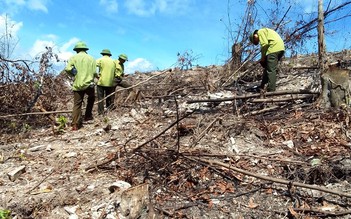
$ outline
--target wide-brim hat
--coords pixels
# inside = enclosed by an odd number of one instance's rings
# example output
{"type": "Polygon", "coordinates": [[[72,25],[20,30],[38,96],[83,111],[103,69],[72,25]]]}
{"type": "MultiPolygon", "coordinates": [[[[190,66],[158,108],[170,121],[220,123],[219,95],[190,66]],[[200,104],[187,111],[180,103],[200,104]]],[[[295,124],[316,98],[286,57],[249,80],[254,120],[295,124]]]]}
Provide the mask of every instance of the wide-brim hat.
{"type": "Polygon", "coordinates": [[[103,49],[100,54],[105,55],[107,55],[112,56],[111,51],[108,49],[103,49]]]}
{"type": "Polygon", "coordinates": [[[120,58],[126,61],[128,61],[128,56],[125,54],[120,54],[119,57],[120,58]]]}
{"type": "Polygon", "coordinates": [[[89,50],[89,49],[86,44],[86,43],[82,41],[78,41],[73,50],[75,51],[80,50],[89,50]]]}

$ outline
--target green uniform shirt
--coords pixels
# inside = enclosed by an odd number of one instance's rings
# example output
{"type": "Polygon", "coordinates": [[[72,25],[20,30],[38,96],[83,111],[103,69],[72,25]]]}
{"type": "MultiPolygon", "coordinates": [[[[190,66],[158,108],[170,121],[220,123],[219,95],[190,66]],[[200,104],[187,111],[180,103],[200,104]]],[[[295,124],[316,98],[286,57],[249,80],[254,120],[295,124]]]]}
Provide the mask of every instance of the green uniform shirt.
{"type": "Polygon", "coordinates": [[[277,52],[286,50],[285,49],[284,43],[283,41],[279,35],[278,33],[271,29],[267,28],[263,28],[259,30],[258,30],[257,34],[258,34],[261,48],[261,52],[262,58],[266,57],[266,55],[277,52]]]}
{"type": "Polygon", "coordinates": [[[73,85],[73,90],[75,91],[79,91],[87,89],[91,84],[93,84],[94,77],[96,70],[96,63],[94,58],[86,53],[85,51],[80,51],[80,52],[70,58],[66,67],[65,66],[65,71],[72,75],[73,75],[72,70],[74,66],[78,72],[76,73],[73,85]]]}
{"type": "Polygon", "coordinates": [[[113,81],[115,77],[116,65],[114,61],[110,56],[106,55],[102,56],[104,57],[99,58],[96,62],[96,64],[99,69],[99,74],[98,72],[99,79],[97,85],[108,87],[112,87],[113,85],[113,81]]]}
{"type": "Polygon", "coordinates": [[[115,76],[121,78],[124,76],[124,64],[120,63],[119,60],[115,60],[116,66],[116,71],[115,76]]]}

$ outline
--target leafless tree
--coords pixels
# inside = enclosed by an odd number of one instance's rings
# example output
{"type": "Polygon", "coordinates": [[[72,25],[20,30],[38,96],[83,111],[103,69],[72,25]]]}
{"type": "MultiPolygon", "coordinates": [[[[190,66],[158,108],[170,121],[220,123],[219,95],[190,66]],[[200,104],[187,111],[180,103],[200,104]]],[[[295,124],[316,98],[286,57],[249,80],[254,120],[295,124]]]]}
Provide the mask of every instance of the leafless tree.
{"type": "MultiPolygon", "coordinates": [[[[13,53],[19,41],[13,32],[14,26],[10,21],[7,14],[6,14],[0,17],[0,19],[4,19],[3,23],[4,25],[4,31],[0,36],[0,58],[10,60],[13,53]]],[[[0,82],[4,82],[11,79],[10,78],[11,66],[6,65],[6,63],[2,62],[0,64],[0,82]]]]}

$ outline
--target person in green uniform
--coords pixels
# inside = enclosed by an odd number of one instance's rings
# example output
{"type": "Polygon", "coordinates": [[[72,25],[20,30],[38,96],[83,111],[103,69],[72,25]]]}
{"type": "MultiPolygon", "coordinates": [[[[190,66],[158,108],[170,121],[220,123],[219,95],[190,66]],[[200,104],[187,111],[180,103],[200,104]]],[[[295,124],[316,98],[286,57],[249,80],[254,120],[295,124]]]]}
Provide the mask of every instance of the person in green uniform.
{"type": "Polygon", "coordinates": [[[261,56],[260,63],[264,70],[261,84],[260,89],[264,91],[276,91],[276,79],[277,69],[278,63],[283,56],[285,51],[285,47],[284,43],[282,39],[277,32],[271,29],[267,28],[261,28],[263,29],[255,30],[249,37],[251,42],[255,45],[260,44],[261,50],[261,56]]]}
{"type": "Polygon", "coordinates": [[[82,105],[85,95],[88,96],[87,100],[87,104],[84,117],[84,121],[93,120],[92,111],[95,99],[94,79],[96,72],[96,62],[94,58],[87,53],[88,48],[85,42],[81,41],[75,45],[73,50],[77,53],[69,59],[67,64],[64,70],[70,75],[74,76],[74,80],[72,88],[74,95],[74,102],[72,116],[72,130],[77,130],[82,127],[82,105]]]}
{"type": "Polygon", "coordinates": [[[127,60],[128,62],[128,58],[126,54],[120,54],[118,60],[115,61],[116,65],[116,75],[115,86],[119,86],[125,88],[127,88],[131,86],[130,84],[124,81],[123,80],[124,75],[125,77],[124,70],[124,64],[127,60]]]}
{"type": "Polygon", "coordinates": [[[98,114],[101,115],[104,113],[104,102],[103,100],[106,96],[106,108],[112,108],[114,103],[114,95],[109,95],[115,90],[114,87],[114,78],[117,77],[116,72],[116,66],[115,62],[111,57],[112,55],[109,49],[103,49],[101,53],[102,57],[96,60],[96,64],[98,69],[98,73],[97,75],[98,79],[97,86],[98,108],[98,114]]]}

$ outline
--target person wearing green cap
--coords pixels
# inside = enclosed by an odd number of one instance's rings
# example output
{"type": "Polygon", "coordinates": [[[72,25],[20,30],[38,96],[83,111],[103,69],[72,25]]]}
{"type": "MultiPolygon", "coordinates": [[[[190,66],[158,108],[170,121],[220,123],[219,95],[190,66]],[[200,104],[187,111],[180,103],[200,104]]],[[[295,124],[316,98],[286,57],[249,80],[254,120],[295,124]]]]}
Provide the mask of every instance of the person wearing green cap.
{"type": "Polygon", "coordinates": [[[120,86],[126,88],[130,87],[131,85],[130,86],[127,82],[123,81],[124,73],[124,64],[127,60],[128,62],[128,58],[126,54],[120,54],[118,58],[119,59],[115,61],[116,65],[116,75],[115,86],[120,86]]]}
{"type": "Polygon", "coordinates": [[[261,56],[260,63],[264,70],[261,85],[260,87],[262,91],[276,91],[276,76],[278,63],[283,56],[285,51],[285,47],[284,43],[282,39],[277,32],[271,29],[267,28],[261,28],[263,29],[255,30],[249,37],[252,44],[256,45],[260,44],[261,50],[261,56]]]}
{"type": "Polygon", "coordinates": [[[82,127],[82,105],[85,95],[88,96],[87,100],[87,104],[84,117],[84,121],[93,120],[92,111],[95,100],[94,80],[96,68],[96,63],[95,59],[91,56],[86,53],[89,49],[84,41],[79,41],[75,46],[73,50],[77,53],[69,59],[67,64],[64,70],[69,74],[74,77],[74,80],[72,88],[74,93],[74,103],[72,115],[72,131],[77,130],[82,127]]]}
{"type": "Polygon", "coordinates": [[[98,108],[98,114],[101,115],[104,113],[104,103],[103,99],[106,98],[106,109],[111,108],[113,107],[114,99],[114,95],[109,95],[114,92],[114,79],[117,75],[116,74],[116,65],[114,61],[111,57],[112,55],[109,49],[103,49],[101,53],[99,53],[103,56],[101,58],[97,59],[96,64],[98,69],[98,73],[97,75],[98,79],[97,86],[98,108]]]}

